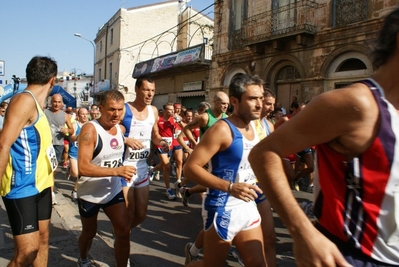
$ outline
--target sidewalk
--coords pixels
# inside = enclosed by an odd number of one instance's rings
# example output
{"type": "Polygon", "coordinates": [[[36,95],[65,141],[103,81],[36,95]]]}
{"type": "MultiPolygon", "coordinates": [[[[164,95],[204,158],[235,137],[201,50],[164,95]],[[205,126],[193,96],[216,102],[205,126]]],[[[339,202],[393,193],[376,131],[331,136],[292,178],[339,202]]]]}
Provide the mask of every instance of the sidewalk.
{"type": "MultiPolygon", "coordinates": [[[[57,198],[58,204],[53,207],[50,229],[50,245],[48,266],[66,267],[75,266],[79,254],[77,240],[81,229],[81,225],[77,208],[72,206],[69,199],[68,201],[62,194],[57,194],[57,198]]],[[[0,197],[0,266],[7,266],[8,263],[13,256],[14,250],[13,238],[8,219],[2,199],[0,197]]],[[[98,234],[93,242],[90,252],[91,257],[95,260],[95,266],[104,267],[111,266],[103,262],[113,262],[113,250],[98,234]]]]}

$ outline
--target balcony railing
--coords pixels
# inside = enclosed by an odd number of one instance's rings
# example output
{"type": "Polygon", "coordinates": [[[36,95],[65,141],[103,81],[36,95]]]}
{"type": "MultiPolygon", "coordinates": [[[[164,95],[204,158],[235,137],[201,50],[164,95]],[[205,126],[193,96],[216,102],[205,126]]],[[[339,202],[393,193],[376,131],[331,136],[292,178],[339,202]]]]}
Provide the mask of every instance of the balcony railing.
{"type": "Polygon", "coordinates": [[[312,1],[303,0],[265,12],[250,17],[244,20],[242,24],[242,28],[234,32],[233,33],[233,48],[239,48],[243,46],[276,39],[284,36],[293,35],[304,33],[311,34],[315,34],[317,30],[315,19],[315,12],[318,4],[312,1]]]}

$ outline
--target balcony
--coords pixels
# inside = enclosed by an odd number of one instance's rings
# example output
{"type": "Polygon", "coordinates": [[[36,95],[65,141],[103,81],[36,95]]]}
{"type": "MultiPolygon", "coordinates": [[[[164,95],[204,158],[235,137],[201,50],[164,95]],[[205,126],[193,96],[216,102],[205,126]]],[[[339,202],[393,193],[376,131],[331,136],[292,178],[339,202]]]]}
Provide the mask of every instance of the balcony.
{"type": "Polygon", "coordinates": [[[243,47],[243,46],[272,41],[278,39],[289,36],[303,35],[314,35],[317,30],[315,17],[315,13],[317,6],[316,2],[304,0],[261,13],[243,20],[242,28],[234,32],[233,33],[233,48],[238,49],[243,47]]]}

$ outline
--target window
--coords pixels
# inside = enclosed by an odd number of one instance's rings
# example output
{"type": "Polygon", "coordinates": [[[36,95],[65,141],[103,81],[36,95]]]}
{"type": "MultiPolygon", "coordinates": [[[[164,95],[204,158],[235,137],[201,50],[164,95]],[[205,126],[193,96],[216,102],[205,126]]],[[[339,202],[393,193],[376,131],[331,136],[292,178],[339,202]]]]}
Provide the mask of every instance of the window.
{"type": "Polygon", "coordinates": [[[248,0],[232,0],[231,11],[230,9],[229,26],[229,36],[230,34],[229,43],[229,49],[234,48],[232,47],[237,48],[241,47],[241,32],[242,24],[243,20],[247,17],[248,0]]]}
{"type": "Polygon", "coordinates": [[[114,33],[112,28],[110,31],[110,43],[112,46],[113,43],[114,33]]]}
{"type": "Polygon", "coordinates": [[[100,44],[100,52],[102,52],[103,44],[101,39],[100,44]]]}
{"type": "Polygon", "coordinates": [[[360,22],[367,20],[368,16],[368,0],[332,0],[332,27],[339,27],[346,26],[353,23],[360,22]]]}
{"type": "Polygon", "coordinates": [[[112,63],[113,62],[109,63],[109,73],[108,77],[109,75],[110,85],[112,85],[112,79],[113,81],[112,72],[112,63]]]}
{"type": "Polygon", "coordinates": [[[295,80],[300,79],[300,75],[296,68],[293,66],[292,66],[289,65],[282,68],[278,71],[277,78],[276,80],[279,81],[284,81],[295,80]]]}
{"type": "Polygon", "coordinates": [[[272,11],[271,32],[277,34],[281,34],[286,32],[291,27],[295,26],[295,22],[296,20],[295,15],[297,11],[295,7],[296,0],[272,0],[272,11]]]}
{"type": "Polygon", "coordinates": [[[230,14],[230,21],[233,27],[233,30],[238,30],[242,28],[242,23],[247,17],[248,4],[248,0],[232,0],[232,6],[230,14]]]}
{"type": "Polygon", "coordinates": [[[362,70],[367,69],[367,67],[364,63],[364,62],[358,59],[352,58],[344,61],[337,67],[336,72],[340,72],[356,70],[362,70]]]}

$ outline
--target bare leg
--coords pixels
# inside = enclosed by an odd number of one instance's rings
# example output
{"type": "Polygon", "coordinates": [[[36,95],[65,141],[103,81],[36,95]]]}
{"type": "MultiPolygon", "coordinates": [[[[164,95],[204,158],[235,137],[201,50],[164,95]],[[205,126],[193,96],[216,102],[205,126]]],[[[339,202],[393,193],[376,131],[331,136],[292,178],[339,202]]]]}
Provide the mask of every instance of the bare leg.
{"type": "Polygon", "coordinates": [[[183,164],[183,150],[181,149],[177,149],[179,150],[175,150],[173,154],[176,166],[176,177],[177,181],[180,181],[181,179],[183,164]]]}
{"type": "Polygon", "coordinates": [[[160,159],[163,172],[163,177],[166,189],[169,189],[170,187],[170,167],[168,154],[159,154],[159,157],[160,159]]]}
{"type": "Polygon", "coordinates": [[[93,238],[96,236],[97,228],[97,215],[96,215],[89,218],[85,218],[81,216],[82,228],[82,230],[78,240],[79,251],[79,255],[81,259],[87,259],[88,257],[88,252],[91,246],[93,238]]]}
{"type": "Polygon", "coordinates": [[[127,208],[127,211],[130,224],[130,228],[132,229],[141,223],[145,220],[147,214],[149,195],[149,185],[139,188],[127,187],[123,187],[123,191],[127,208]]]}
{"type": "Polygon", "coordinates": [[[264,247],[263,245],[262,230],[260,226],[255,228],[243,231],[237,234],[233,241],[237,248],[245,265],[245,266],[258,267],[265,267],[267,266],[264,253],[264,247]]]}
{"type": "Polygon", "coordinates": [[[44,221],[39,221],[39,226],[42,230],[31,233],[14,236],[15,253],[13,258],[8,265],[10,267],[30,266],[31,264],[36,267],[43,266],[47,266],[48,256],[48,239],[49,235],[48,230],[49,219],[44,221]]]}
{"type": "Polygon", "coordinates": [[[267,199],[257,205],[260,214],[262,219],[261,223],[262,233],[263,231],[264,251],[268,267],[276,267],[276,235],[275,233],[273,217],[270,204],[267,199]]]}
{"type": "Polygon", "coordinates": [[[40,241],[39,250],[37,256],[32,265],[35,267],[47,266],[48,262],[49,244],[48,245],[49,237],[49,226],[50,220],[42,220],[40,221],[39,222],[39,227],[40,241]]]}
{"type": "MultiPolygon", "coordinates": [[[[225,262],[229,252],[232,242],[223,241],[218,235],[215,229],[213,225],[210,229],[204,232],[204,244],[203,253],[204,251],[203,266],[221,267],[225,266],[225,262]],[[214,252],[217,251],[217,253],[214,252]]],[[[252,266],[251,264],[247,266],[252,266]]]]}
{"type": "Polygon", "coordinates": [[[104,209],[105,214],[108,216],[112,224],[113,228],[115,232],[115,245],[114,250],[117,267],[126,267],[130,252],[130,226],[126,222],[126,218],[128,217],[127,213],[126,204],[123,202],[121,202],[108,207],[104,209]]]}

